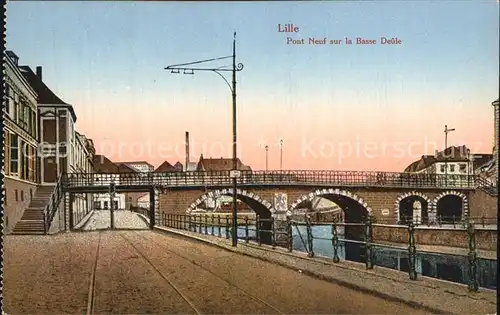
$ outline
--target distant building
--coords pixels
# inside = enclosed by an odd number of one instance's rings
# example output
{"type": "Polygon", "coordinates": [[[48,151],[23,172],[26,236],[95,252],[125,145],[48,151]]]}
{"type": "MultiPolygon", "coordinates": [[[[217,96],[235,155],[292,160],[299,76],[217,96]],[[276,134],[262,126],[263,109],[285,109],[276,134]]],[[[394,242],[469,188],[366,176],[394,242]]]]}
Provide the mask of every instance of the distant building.
{"type": "Polygon", "coordinates": [[[4,137],[4,186],[5,190],[4,209],[4,231],[10,232],[21,217],[24,211],[28,206],[37,188],[39,181],[37,162],[38,132],[36,109],[38,95],[23,76],[18,64],[18,58],[13,51],[4,52],[5,66],[4,78],[5,82],[5,105],[3,109],[4,137]]]}
{"type": "Polygon", "coordinates": [[[437,152],[433,155],[424,155],[418,160],[410,164],[405,170],[405,172],[434,174],[446,174],[452,177],[456,175],[472,175],[493,159],[492,154],[471,154],[469,149],[465,146],[452,146],[441,152],[437,152]]]}
{"type": "Polygon", "coordinates": [[[182,171],[182,167],[181,165],[180,171],[178,166],[173,166],[167,161],[165,161],[153,171],[156,173],[167,172],[177,172],[182,171]]]}
{"type": "Polygon", "coordinates": [[[136,161],[134,162],[117,162],[117,164],[122,164],[127,166],[137,171],[138,172],[151,172],[154,170],[154,166],[145,161],[136,161]]]}
{"type": "MultiPolygon", "coordinates": [[[[121,181],[120,171],[119,167],[105,156],[103,155],[95,155],[94,160],[94,168],[96,173],[94,175],[94,181],[99,182],[100,185],[110,185],[112,181],[117,185],[119,185],[121,181]]],[[[125,209],[126,205],[126,195],[123,193],[116,193],[113,199],[111,201],[111,197],[109,193],[101,193],[99,194],[94,194],[93,207],[95,209],[110,209],[112,201],[113,202],[114,206],[114,209],[125,209]]]]}
{"type": "MultiPolygon", "coordinates": [[[[197,167],[197,171],[229,171],[233,169],[233,159],[229,158],[204,158],[202,153],[199,160],[197,167]]],[[[239,170],[244,171],[251,171],[251,168],[248,166],[243,164],[240,159],[237,159],[237,165],[239,170]]]]}

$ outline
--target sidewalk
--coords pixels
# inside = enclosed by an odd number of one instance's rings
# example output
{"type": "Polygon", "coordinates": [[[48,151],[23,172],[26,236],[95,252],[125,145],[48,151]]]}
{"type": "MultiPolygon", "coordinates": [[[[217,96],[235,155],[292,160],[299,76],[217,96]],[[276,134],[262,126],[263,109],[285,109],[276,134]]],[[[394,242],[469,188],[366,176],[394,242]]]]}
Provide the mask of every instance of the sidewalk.
{"type": "Polygon", "coordinates": [[[497,299],[495,290],[481,289],[478,293],[469,292],[466,285],[421,276],[415,281],[410,280],[407,273],[375,266],[373,270],[366,270],[363,264],[345,261],[336,264],[325,258],[308,258],[306,254],[294,252],[290,253],[285,249],[279,248],[273,249],[267,245],[260,246],[239,240],[238,248],[231,247],[231,240],[187,231],[181,231],[169,228],[155,227],[157,232],[169,233],[194,239],[223,248],[227,250],[280,265],[284,267],[293,269],[308,275],[328,281],[340,284],[358,291],[366,292],[386,299],[403,302],[419,308],[424,308],[433,313],[458,314],[492,314],[496,312],[497,299]]]}

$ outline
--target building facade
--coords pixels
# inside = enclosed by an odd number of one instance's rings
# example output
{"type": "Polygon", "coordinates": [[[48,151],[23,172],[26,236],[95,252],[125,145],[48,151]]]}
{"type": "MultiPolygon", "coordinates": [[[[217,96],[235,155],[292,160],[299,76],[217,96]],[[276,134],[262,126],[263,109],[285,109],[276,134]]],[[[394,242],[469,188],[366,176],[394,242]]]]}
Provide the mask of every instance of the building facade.
{"type": "Polygon", "coordinates": [[[37,158],[38,137],[37,114],[37,94],[21,73],[18,63],[19,59],[13,51],[4,52],[5,65],[5,90],[3,115],[4,127],[4,162],[5,188],[4,213],[5,217],[4,224],[5,231],[10,231],[20,219],[24,211],[28,206],[39,184],[37,158]]]}
{"type": "Polygon", "coordinates": [[[500,115],[499,106],[500,99],[495,100],[497,101],[492,102],[492,103],[494,110],[494,134],[493,153],[494,159],[492,165],[493,165],[492,176],[493,181],[498,185],[498,181],[499,153],[499,143],[500,121],[499,123],[500,115]]]}
{"type": "Polygon", "coordinates": [[[433,155],[424,155],[418,160],[409,165],[404,172],[448,175],[451,180],[457,177],[456,175],[473,175],[490,163],[493,158],[492,154],[474,154],[465,146],[452,146],[441,152],[437,152],[433,155]]]}
{"type": "MultiPolygon", "coordinates": [[[[119,186],[121,178],[119,168],[116,164],[103,155],[94,155],[94,167],[95,173],[93,174],[94,180],[101,184],[108,185],[114,183],[119,186]]],[[[110,209],[112,204],[114,207],[114,209],[125,209],[126,205],[126,194],[122,193],[115,193],[113,200],[109,193],[102,193],[98,194],[93,194],[93,209],[99,210],[102,209],[110,209]]]]}

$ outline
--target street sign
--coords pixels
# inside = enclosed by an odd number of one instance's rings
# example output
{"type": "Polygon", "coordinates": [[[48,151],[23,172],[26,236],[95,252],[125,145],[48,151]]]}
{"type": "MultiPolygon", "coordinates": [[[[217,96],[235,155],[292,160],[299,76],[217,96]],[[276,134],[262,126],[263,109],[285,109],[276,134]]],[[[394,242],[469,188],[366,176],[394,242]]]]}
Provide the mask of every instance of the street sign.
{"type": "Polygon", "coordinates": [[[237,178],[241,177],[241,171],[239,170],[231,170],[229,175],[231,179],[232,178],[237,178]]]}

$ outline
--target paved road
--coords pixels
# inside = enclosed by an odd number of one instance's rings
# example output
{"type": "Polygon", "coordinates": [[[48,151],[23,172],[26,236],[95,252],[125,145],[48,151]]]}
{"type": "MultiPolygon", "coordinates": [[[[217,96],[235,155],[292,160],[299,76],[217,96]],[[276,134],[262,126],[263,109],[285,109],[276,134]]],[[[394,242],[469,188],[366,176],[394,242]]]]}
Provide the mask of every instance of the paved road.
{"type": "Polygon", "coordinates": [[[131,313],[234,314],[268,314],[272,313],[301,314],[363,314],[425,313],[405,305],[351,290],[341,286],[316,279],[282,267],[189,240],[168,236],[150,231],[107,231],[99,232],[67,233],[49,237],[23,236],[7,236],[5,240],[5,290],[5,311],[10,314],[35,313],[85,313],[92,307],[95,314],[110,313],[118,314],[131,313]]]}
{"type": "MultiPolygon", "coordinates": [[[[141,219],[137,213],[126,210],[114,210],[114,219],[115,227],[121,229],[149,229],[148,224],[142,219],[141,219]]],[[[111,217],[110,210],[95,210],[87,222],[83,227],[83,230],[90,231],[90,230],[109,229],[111,222],[111,217]]]]}

